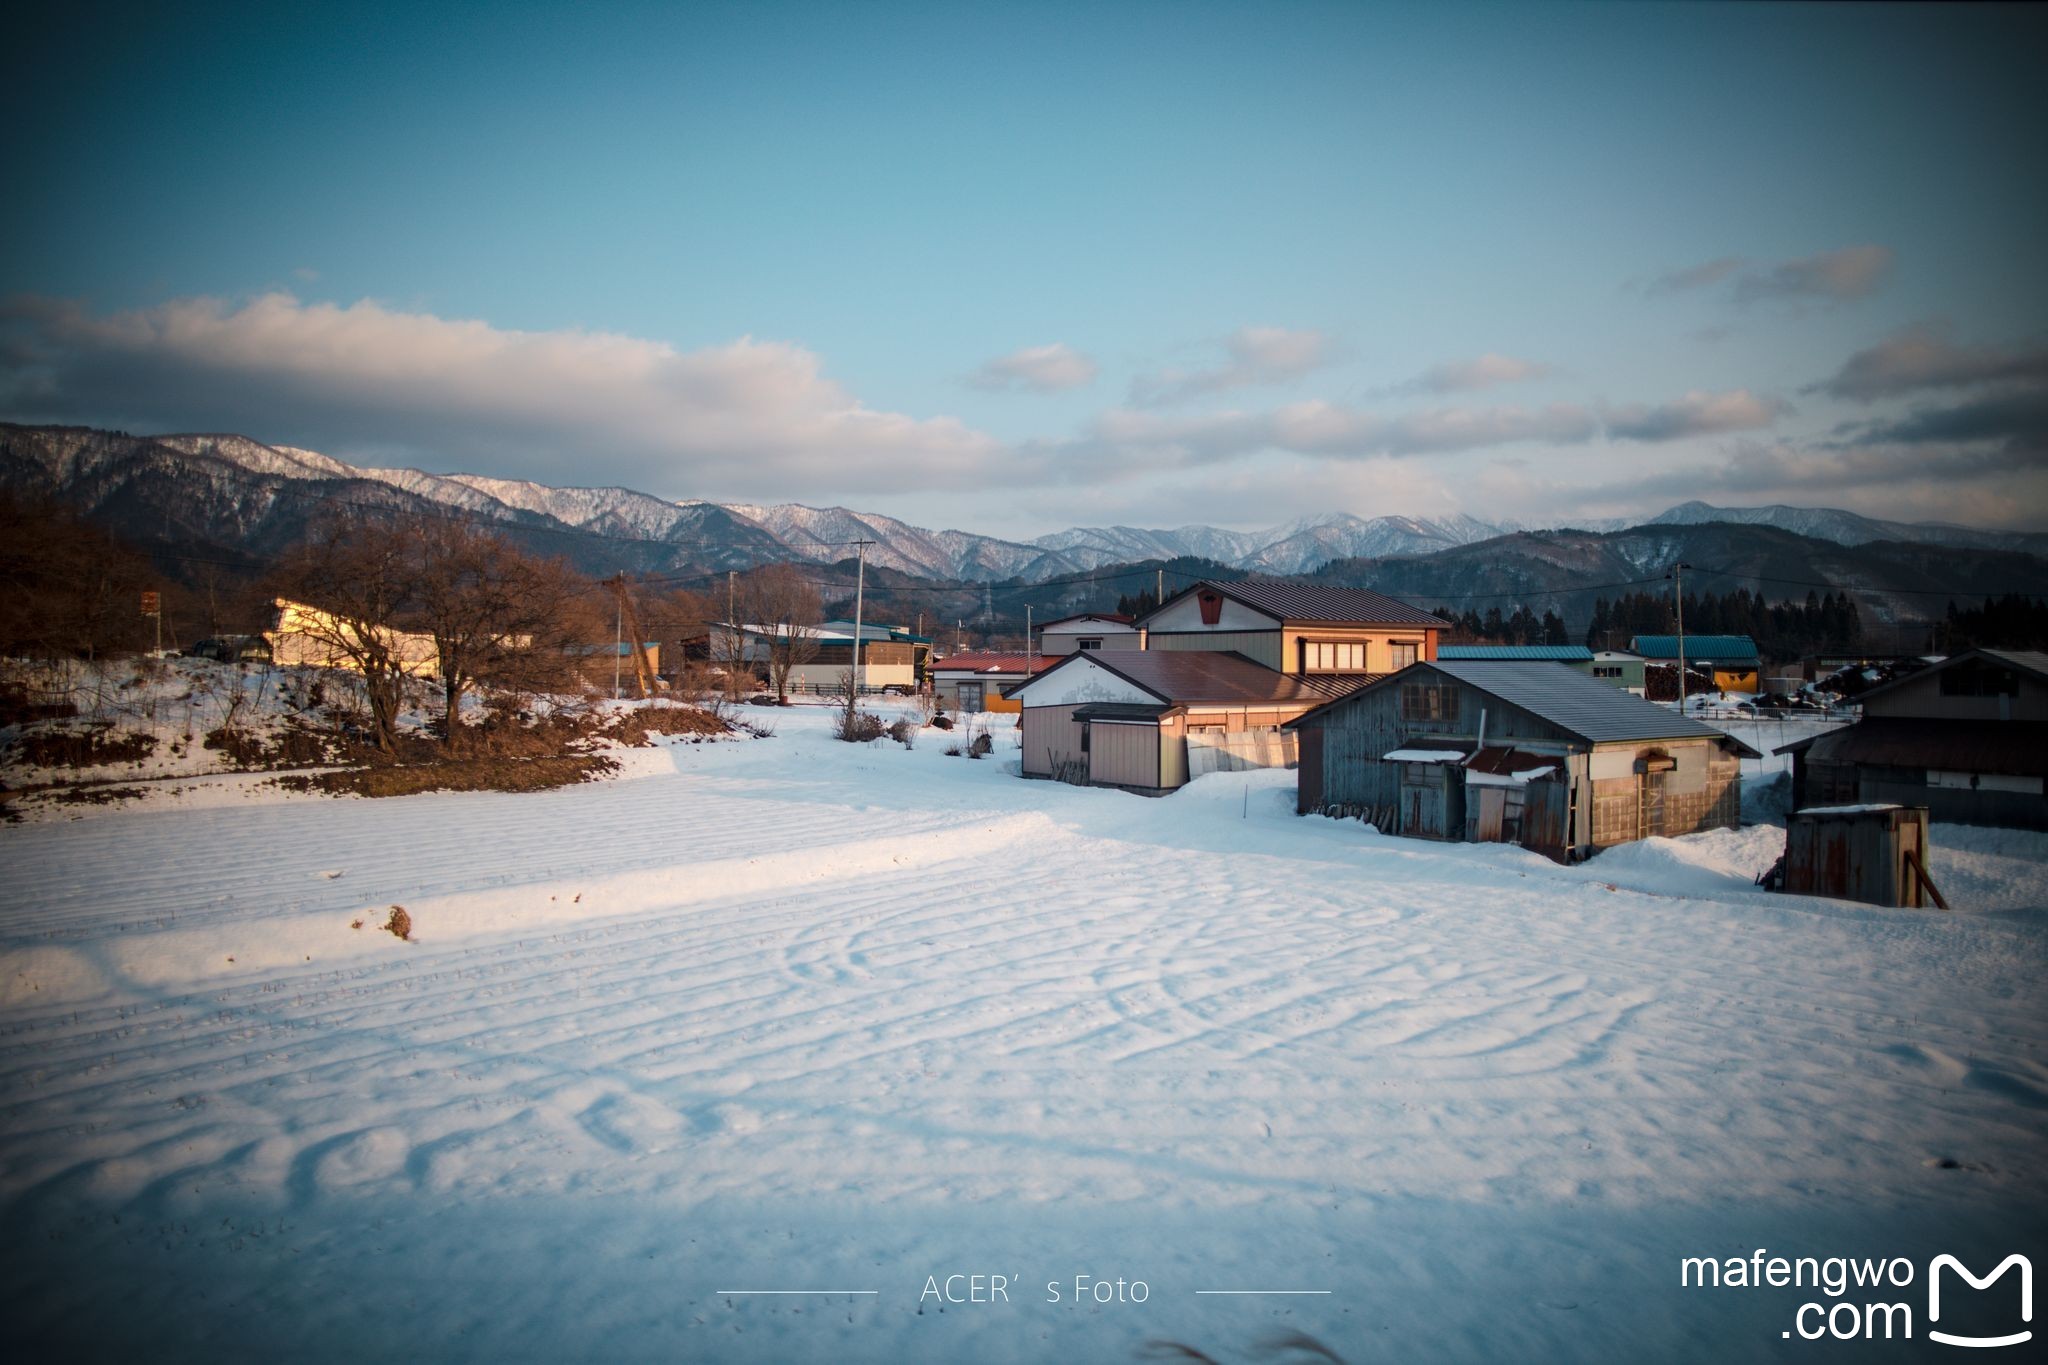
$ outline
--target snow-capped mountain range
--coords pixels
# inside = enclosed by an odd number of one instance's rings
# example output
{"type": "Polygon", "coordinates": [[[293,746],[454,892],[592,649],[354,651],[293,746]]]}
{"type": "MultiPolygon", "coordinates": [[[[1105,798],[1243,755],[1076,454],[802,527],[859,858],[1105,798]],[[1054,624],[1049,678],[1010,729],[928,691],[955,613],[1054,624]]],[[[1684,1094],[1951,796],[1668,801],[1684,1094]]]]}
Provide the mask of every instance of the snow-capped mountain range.
{"type": "MultiPolygon", "coordinates": [[[[761,505],[669,500],[623,488],[556,487],[528,481],[350,465],[314,451],[265,444],[237,435],[187,434],[141,437],[77,428],[0,425],[0,485],[60,498],[91,511],[119,511],[176,495],[186,519],[242,541],[278,539],[310,513],[308,502],[379,500],[379,505],[434,504],[535,532],[557,530],[649,548],[648,564],[690,563],[719,570],[783,558],[828,563],[852,556],[851,541],[872,540],[868,563],[924,577],[976,581],[1049,578],[1110,564],[1196,556],[1246,570],[1281,575],[1307,573],[1333,560],[1425,556],[1534,528],[1458,515],[1441,519],[1328,513],[1257,531],[1237,531],[1201,525],[1174,528],[1078,527],[1020,542],[955,530],[929,530],[882,514],[791,504],[761,505]]],[[[1721,508],[1690,501],[1647,520],[1574,521],[1577,530],[1608,531],[1635,525],[1696,525],[1713,522],[1764,525],[1847,546],[1883,540],[2045,553],[2048,535],[1881,521],[1838,510],[1785,507],[1721,508]]]]}

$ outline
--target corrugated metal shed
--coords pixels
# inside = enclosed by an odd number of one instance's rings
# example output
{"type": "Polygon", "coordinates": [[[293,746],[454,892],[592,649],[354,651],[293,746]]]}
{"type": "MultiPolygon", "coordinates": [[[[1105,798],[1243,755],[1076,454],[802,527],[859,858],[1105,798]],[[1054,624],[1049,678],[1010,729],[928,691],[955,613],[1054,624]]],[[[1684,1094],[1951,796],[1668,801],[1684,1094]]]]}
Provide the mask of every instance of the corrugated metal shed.
{"type": "Polygon", "coordinates": [[[1255,578],[1228,582],[1206,581],[1175,595],[1164,606],[1206,586],[1247,606],[1285,620],[1328,624],[1411,625],[1443,629],[1446,621],[1418,607],[1373,591],[1255,578]]]}
{"type": "MultiPolygon", "coordinates": [[[[1687,663],[1759,663],[1759,653],[1753,639],[1745,635],[1688,635],[1684,638],[1687,663]]],[[[1679,636],[1673,635],[1638,635],[1632,641],[1632,651],[1654,660],[1676,660],[1679,636]]]]}
{"type": "Polygon", "coordinates": [[[1441,645],[1436,656],[1441,660],[1589,662],[1593,657],[1592,650],[1582,645],[1441,645]]]}

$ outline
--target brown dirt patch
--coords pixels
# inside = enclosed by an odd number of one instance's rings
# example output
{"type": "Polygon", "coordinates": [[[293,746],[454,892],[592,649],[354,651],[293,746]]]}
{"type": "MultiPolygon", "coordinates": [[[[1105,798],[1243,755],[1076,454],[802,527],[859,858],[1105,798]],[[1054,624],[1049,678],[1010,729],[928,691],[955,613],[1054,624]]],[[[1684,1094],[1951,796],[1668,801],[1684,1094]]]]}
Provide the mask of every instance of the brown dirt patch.
{"type": "Polygon", "coordinates": [[[402,796],[432,791],[540,791],[598,779],[618,770],[615,761],[598,755],[559,755],[533,758],[487,758],[372,767],[276,778],[276,784],[289,790],[380,797],[402,796]]]}

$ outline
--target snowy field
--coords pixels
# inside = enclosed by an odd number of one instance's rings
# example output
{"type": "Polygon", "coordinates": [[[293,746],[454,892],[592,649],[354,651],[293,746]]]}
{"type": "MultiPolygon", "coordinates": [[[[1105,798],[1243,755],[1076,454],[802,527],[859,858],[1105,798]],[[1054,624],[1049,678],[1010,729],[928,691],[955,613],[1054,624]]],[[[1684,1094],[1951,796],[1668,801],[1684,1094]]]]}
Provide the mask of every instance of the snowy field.
{"type": "MultiPolygon", "coordinates": [[[[1292,773],[1216,775],[1162,801],[1019,780],[1008,730],[990,761],[945,756],[943,735],[855,748],[830,741],[822,708],[773,712],[774,738],[624,751],[619,780],[534,794],[443,794],[379,801],[283,795],[257,777],[208,777],[142,802],[0,828],[0,1173],[7,1336],[31,1358],[132,1360],[1117,1361],[1162,1338],[1232,1361],[1298,1331],[1349,1361],[1801,1359],[1832,1352],[1785,1334],[1814,1289],[1680,1289],[1682,1256],[1961,1256],[1981,1272],[2013,1250],[2048,1270],[2048,837],[1935,826],[1932,872],[1959,912],[1888,910],[1768,895],[1750,885],[1783,844],[1770,826],[1632,846],[1565,870],[1518,850],[1409,842],[1292,811],[1292,773]],[[946,1303],[921,1291],[952,1276],[1003,1276],[1007,1301],[946,1303]],[[416,942],[377,932],[394,904],[408,908],[416,942]],[[1098,1302],[1091,1284],[1123,1278],[1122,1302],[1098,1302]]],[[[1857,1348],[1886,1359],[1931,1349],[1915,1282],[1915,1340],[1857,1348]]]]}

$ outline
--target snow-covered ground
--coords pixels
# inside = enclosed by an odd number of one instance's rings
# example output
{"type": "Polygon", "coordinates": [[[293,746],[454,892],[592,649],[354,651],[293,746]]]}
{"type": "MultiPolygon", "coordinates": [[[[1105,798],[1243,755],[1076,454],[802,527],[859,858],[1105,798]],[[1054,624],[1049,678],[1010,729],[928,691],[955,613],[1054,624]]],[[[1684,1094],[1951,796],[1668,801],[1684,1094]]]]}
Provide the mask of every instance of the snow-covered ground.
{"type": "Polygon", "coordinates": [[[1423,844],[1292,812],[1292,773],[1217,774],[1161,801],[1020,780],[1008,730],[990,761],[945,756],[946,736],[857,747],[830,741],[823,707],[771,712],[773,739],[624,751],[618,780],[529,794],[439,794],[379,801],[285,798],[255,778],[213,778],[201,793],[0,829],[0,1201],[8,1336],[44,1358],[852,1361],[1126,1361],[1150,1339],[1175,1339],[1231,1361],[1279,1335],[1305,1331],[1348,1360],[1800,1359],[1816,1348],[1784,1333],[1813,1289],[1680,1289],[1681,1256],[1962,1256],[1982,1272],[2009,1250],[2047,1254],[2048,837],[1935,826],[1933,871],[1958,913],[1889,910],[1768,895],[1750,885],[1783,841],[1770,827],[1632,845],[1568,870],[1513,848],[1423,844]],[[1145,1302],[1075,1302],[1075,1277],[1146,1282],[1145,1302]],[[1004,1276],[1007,1302],[939,1302],[950,1276],[1004,1276]],[[377,931],[403,904],[416,942],[377,931]]]}

